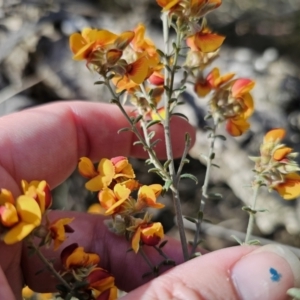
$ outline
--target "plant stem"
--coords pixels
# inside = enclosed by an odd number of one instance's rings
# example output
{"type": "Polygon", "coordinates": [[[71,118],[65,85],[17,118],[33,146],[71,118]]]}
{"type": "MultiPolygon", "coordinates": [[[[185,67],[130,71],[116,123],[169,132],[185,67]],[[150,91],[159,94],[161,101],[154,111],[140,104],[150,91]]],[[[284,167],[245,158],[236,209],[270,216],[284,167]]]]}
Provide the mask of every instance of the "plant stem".
{"type": "Polygon", "coordinates": [[[174,208],[177,220],[177,223],[181,242],[184,260],[187,261],[189,258],[189,256],[186,237],[184,228],[182,211],[179,193],[178,188],[178,183],[176,179],[176,172],[175,170],[170,131],[170,107],[171,99],[173,95],[174,85],[174,81],[176,70],[180,49],[182,39],[182,35],[180,31],[177,31],[176,45],[174,51],[175,51],[173,59],[172,64],[170,63],[169,52],[169,39],[168,16],[164,13],[163,18],[163,27],[165,47],[165,54],[164,63],[169,67],[165,69],[165,75],[164,84],[168,87],[168,91],[165,90],[164,96],[165,114],[165,119],[163,123],[164,129],[166,148],[167,155],[167,159],[171,161],[169,165],[169,173],[173,183],[171,186],[173,197],[174,208]]]}
{"type": "Polygon", "coordinates": [[[194,237],[194,239],[192,249],[192,253],[195,253],[198,243],[201,230],[201,225],[203,216],[203,212],[205,207],[206,201],[209,198],[208,193],[208,188],[210,176],[212,168],[212,163],[214,159],[214,148],[216,137],[216,133],[219,122],[217,119],[214,123],[214,125],[210,134],[210,143],[208,156],[205,177],[204,182],[202,188],[202,194],[199,207],[199,212],[197,217],[196,230],[194,237]]]}
{"type": "Polygon", "coordinates": [[[252,201],[251,207],[250,207],[252,211],[248,211],[249,215],[249,219],[247,229],[246,235],[245,239],[244,244],[248,244],[252,233],[254,223],[255,215],[255,209],[258,193],[260,186],[259,184],[254,184],[256,185],[252,188],[254,189],[251,203],[252,201]]]}
{"type": "Polygon", "coordinates": [[[149,259],[148,257],[142,248],[143,247],[140,247],[139,252],[145,261],[152,271],[154,271],[155,267],[149,259]]]}
{"type": "Polygon", "coordinates": [[[31,241],[29,243],[31,248],[32,247],[35,251],[35,252],[40,259],[46,266],[48,270],[52,273],[55,278],[59,281],[70,291],[72,291],[72,288],[62,277],[55,269],[53,266],[53,264],[47,260],[38,247],[31,241]]]}

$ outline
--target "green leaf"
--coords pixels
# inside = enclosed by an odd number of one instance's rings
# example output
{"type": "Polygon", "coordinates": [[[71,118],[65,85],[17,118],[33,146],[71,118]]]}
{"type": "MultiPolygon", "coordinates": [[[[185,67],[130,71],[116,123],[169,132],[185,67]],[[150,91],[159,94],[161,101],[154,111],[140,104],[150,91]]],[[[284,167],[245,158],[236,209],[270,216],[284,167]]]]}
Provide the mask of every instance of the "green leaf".
{"type": "Polygon", "coordinates": [[[209,193],[208,196],[209,199],[218,200],[222,199],[223,197],[223,195],[219,193],[209,193]]]}
{"type": "Polygon", "coordinates": [[[213,167],[220,168],[220,166],[216,164],[211,164],[213,167]]]}
{"type": "Polygon", "coordinates": [[[150,148],[152,148],[153,149],[156,145],[158,143],[162,140],[158,139],[156,140],[152,143],[150,144],[150,148]]]}
{"type": "Polygon", "coordinates": [[[205,114],[204,120],[207,120],[212,118],[212,115],[211,114],[207,114],[206,116],[205,114]]]}
{"type": "Polygon", "coordinates": [[[127,127],[126,127],[119,129],[117,132],[118,134],[122,132],[131,131],[131,129],[127,127]]]}
{"type": "Polygon", "coordinates": [[[156,49],[156,51],[160,56],[160,57],[164,58],[162,57],[166,57],[165,56],[164,52],[159,49],[156,49]]]}
{"type": "Polygon", "coordinates": [[[180,175],[180,179],[184,178],[188,178],[194,180],[196,184],[198,184],[198,180],[194,175],[187,173],[180,175]]]}
{"type": "Polygon", "coordinates": [[[168,191],[170,187],[172,184],[172,180],[167,180],[169,181],[166,181],[163,187],[164,190],[167,191],[168,191]]]}
{"type": "Polygon", "coordinates": [[[176,70],[176,71],[181,69],[182,67],[178,65],[173,68],[176,70]]]}
{"type": "Polygon", "coordinates": [[[261,244],[259,240],[255,239],[257,240],[252,240],[248,241],[248,243],[246,244],[251,245],[260,245],[261,244]]]}
{"type": "Polygon", "coordinates": [[[155,135],[155,131],[152,131],[148,133],[148,138],[151,140],[155,135]]]}
{"type": "Polygon", "coordinates": [[[179,101],[178,103],[177,101],[177,105],[183,105],[187,103],[183,101],[179,101]]]}
{"type": "Polygon", "coordinates": [[[166,161],[163,166],[165,170],[166,169],[167,169],[172,161],[172,159],[170,159],[166,161]]]}
{"type": "Polygon", "coordinates": [[[172,71],[170,67],[168,65],[164,64],[165,69],[167,69],[169,73],[172,73],[172,71]]]}
{"type": "Polygon", "coordinates": [[[133,119],[133,124],[137,124],[143,117],[142,115],[138,115],[137,117],[133,119]]]}
{"type": "Polygon", "coordinates": [[[189,120],[186,115],[185,115],[181,113],[176,112],[171,114],[173,115],[171,116],[177,115],[175,116],[179,116],[187,120],[188,122],[189,120]]]}
{"type": "Polygon", "coordinates": [[[210,158],[210,160],[213,160],[215,157],[215,153],[213,153],[215,152],[211,153],[210,158]]]}
{"type": "Polygon", "coordinates": [[[243,243],[239,238],[234,235],[231,235],[232,238],[240,245],[244,244],[243,243]]]}
{"type": "Polygon", "coordinates": [[[199,220],[202,220],[203,218],[203,214],[204,216],[203,211],[200,210],[200,212],[199,210],[197,216],[199,220]]]}
{"type": "Polygon", "coordinates": [[[97,81],[93,83],[96,85],[106,84],[105,83],[105,81],[97,81]]]}
{"type": "Polygon", "coordinates": [[[159,120],[153,120],[149,122],[148,122],[146,126],[147,130],[148,129],[152,126],[156,124],[161,123],[161,121],[159,120]]]}
{"type": "Polygon", "coordinates": [[[224,141],[226,141],[226,137],[223,135],[215,135],[215,138],[218,138],[224,141]]]}
{"type": "Polygon", "coordinates": [[[112,73],[110,74],[106,77],[108,80],[110,80],[116,76],[114,75],[116,74],[112,73]]]}
{"type": "Polygon", "coordinates": [[[135,146],[138,145],[142,145],[143,147],[143,143],[140,141],[136,141],[132,144],[135,146]]]}
{"type": "Polygon", "coordinates": [[[193,223],[196,224],[198,223],[196,219],[188,216],[184,216],[184,219],[188,220],[188,221],[193,223]]]}
{"type": "Polygon", "coordinates": [[[148,171],[148,173],[153,172],[157,173],[158,171],[160,174],[160,169],[158,168],[150,168],[148,171]]]}
{"type": "Polygon", "coordinates": [[[164,240],[164,241],[160,243],[158,247],[161,249],[162,248],[168,243],[168,240],[164,240]]]}
{"type": "Polygon", "coordinates": [[[209,131],[213,131],[213,128],[209,126],[204,126],[204,130],[209,131]]]}
{"type": "Polygon", "coordinates": [[[253,210],[251,207],[247,206],[243,206],[242,209],[242,210],[247,212],[251,214],[256,214],[257,212],[257,210],[253,210]]]}

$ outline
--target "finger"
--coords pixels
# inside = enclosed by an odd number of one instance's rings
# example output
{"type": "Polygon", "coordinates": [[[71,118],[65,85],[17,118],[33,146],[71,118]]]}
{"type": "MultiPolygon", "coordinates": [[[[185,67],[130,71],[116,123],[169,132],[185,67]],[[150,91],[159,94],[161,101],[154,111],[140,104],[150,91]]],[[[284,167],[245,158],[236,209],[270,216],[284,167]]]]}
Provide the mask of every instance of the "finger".
{"type": "MultiPolygon", "coordinates": [[[[117,107],[113,105],[83,102],[63,102],[37,107],[0,118],[0,150],[1,154],[0,161],[0,178],[1,186],[11,190],[16,194],[19,192],[19,183],[21,179],[32,180],[46,180],[52,188],[56,186],[69,176],[74,169],[80,157],[87,156],[96,161],[104,157],[108,158],[119,155],[143,157],[147,156],[142,147],[131,145],[136,138],[132,132],[117,133],[120,128],[128,127],[128,122],[117,107]]],[[[184,136],[187,131],[194,142],[195,132],[191,125],[181,118],[175,117],[171,121],[171,130],[175,157],[182,154],[184,147],[184,136]]],[[[152,127],[157,133],[155,137],[162,140],[155,148],[157,155],[162,159],[166,158],[163,130],[162,126],[158,125],[152,127]]]]}
{"type": "Polygon", "coordinates": [[[4,274],[0,265],[0,299],[12,300],[16,299],[15,298],[4,274]]]}
{"type": "MultiPolygon", "coordinates": [[[[61,270],[60,257],[61,252],[68,244],[77,243],[84,248],[86,252],[93,252],[100,255],[100,266],[106,269],[115,276],[117,286],[123,290],[131,290],[143,284],[153,278],[153,275],[143,279],[142,275],[150,270],[146,263],[140,254],[136,254],[131,251],[126,251],[131,247],[129,242],[122,236],[118,236],[109,232],[103,222],[104,218],[98,215],[94,215],[83,213],[56,211],[49,214],[50,220],[65,217],[75,217],[75,219],[70,225],[75,233],[69,234],[68,238],[57,251],[43,251],[48,258],[55,261],[55,266],[57,270],[61,270]]],[[[24,248],[22,259],[22,265],[25,282],[31,288],[39,292],[44,292],[55,291],[55,282],[48,271],[43,272],[38,275],[35,273],[45,268],[36,256],[28,256],[27,250],[24,248]]],[[[181,247],[178,241],[170,239],[163,249],[166,254],[178,264],[182,262],[182,256],[181,247]]],[[[164,259],[151,247],[144,247],[146,252],[153,264],[157,264],[164,259]]]]}
{"type": "Polygon", "coordinates": [[[288,289],[296,286],[299,287],[300,281],[300,264],[298,258],[287,249],[273,245],[269,245],[257,249],[252,246],[246,246],[223,249],[192,260],[175,268],[172,269],[156,279],[133,291],[123,298],[124,300],[135,299],[152,300],[185,299],[194,300],[201,299],[206,300],[215,299],[272,300],[276,299],[280,300],[289,299],[286,293],[288,289]]]}

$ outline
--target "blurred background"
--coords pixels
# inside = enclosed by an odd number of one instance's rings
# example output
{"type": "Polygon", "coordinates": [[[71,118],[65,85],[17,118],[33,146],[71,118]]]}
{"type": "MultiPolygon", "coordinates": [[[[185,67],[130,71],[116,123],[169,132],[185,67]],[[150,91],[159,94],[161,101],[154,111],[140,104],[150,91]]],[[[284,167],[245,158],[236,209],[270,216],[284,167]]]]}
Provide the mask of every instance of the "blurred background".
{"type": "MultiPolygon", "coordinates": [[[[240,207],[249,204],[251,190],[247,187],[251,180],[253,165],[246,156],[256,155],[265,132],[274,127],[283,127],[289,132],[285,141],[297,151],[300,150],[300,0],[224,0],[222,6],[208,15],[208,24],[214,31],[227,37],[220,51],[220,56],[211,67],[218,66],[222,72],[235,72],[238,77],[248,77],[257,81],[253,93],[257,110],[251,120],[251,130],[242,138],[234,139],[229,137],[225,143],[221,142],[217,144],[217,161],[222,170],[213,172],[211,180],[211,191],[220,192],[225,196],[222,200],[212,201],[206,205],[205,217],[216,225],[221,225],[213,232],[203,231],[203,246],[211,250],[236,244],[226,229],[245,232],[248,216],[240,207]]],[[[119,33],[125,30],[131,30],[140,22],[145,23],[148,29],[147,33],[157,44],[158,48],[163,47],[161,34],[160,9],[154,0],[64,0],[0,0],[0,116],[29,107],[55,101],[77,99],[88,101],[109,101],[109,93],[104,89],[93,84],[99,78],[87,69],[84,62],[75,62],[69,49],[68,42],[69,35],[86,27],[102,28],[119,33]]],[[[297,247],[300,247],[300,206],[298,200],[288,202],[281,199],[275,194],[263,190],[258,202],[258,208],[266,208],[268,212],[257,214],[257,224],[254,233],[265,238],[297,247]]],[[[199,154],[207,152],[207,141],[204,130],[205,101],[196,99],[191,88],[182,96],[187,103],[183,109],[198,131],[197,143],[191,151],[191,162],[185,171],[195,174],[199,181],[198,186],[189,181],[183,181],[181,187],[184,210],[186,215],[195,215],[200,197],[205,168],[199,154]]],[[[96,197],[83,189],[84,181],[75,171],[71,178],[55,190],[55,208],[85,211],[91,204],[96,202],[96,197]]],[[[177,236],[170,196],[166,195],[161,201],[168,207],[154,217],[164,223],[166,233],[177,236]]],[[[137,175],[142,183],[148,184],[158,180],[157,175],[149,175],[143,161],[131,159],[137,175]]]]}

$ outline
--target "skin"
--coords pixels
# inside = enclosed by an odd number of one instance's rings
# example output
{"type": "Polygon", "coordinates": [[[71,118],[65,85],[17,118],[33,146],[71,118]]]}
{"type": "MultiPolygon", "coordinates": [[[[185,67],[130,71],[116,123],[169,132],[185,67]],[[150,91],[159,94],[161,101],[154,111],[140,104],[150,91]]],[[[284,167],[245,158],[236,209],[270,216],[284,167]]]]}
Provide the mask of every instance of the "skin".
{"type": "MultiPolygon", "coordinates": [[[[80,157],[87,156],[96,162],[105,157],[109,158],[120,155],[146,158],[146,154],[140,146],[131,146],[136,137],[130,132],[117,133],[118,129],[128,126],[127,122],[116,106],[75,101],[57,103],[38,107],[9,115],[0,119],[0,187],[10,189],[16,198],[20,193],[20,179],[33,180],[46,180],[52,189],[63,182],[75,169],[80,157]]],[[[157,278],[147,283],[151,278],[142,279],[140,275],[148,271],[147,266],[141,256],[125,251],[130,247],[126,240],[109,232],[103,224],[103,218],[96,215],[74,212],[57,211],[50,213],[50,219],[54,220],[61,217],[76,217],[71,225],[75,232],[71,234],[61,247],[55,252],[48,250],[44,252],[47,257],[55,260],[55,267],[60,268],[59,261],[60,252],[65,246],[79,241],[86,251],[98,253],[101,258],[100,266],[110,271],[116,277],[116,284],[120,289],[132,292],[127,295],[127,299],[238,299],[233,283],[226,274],[239,259],[253,251],[256,247],[236,247],[213,252],[173,268],[157,278]],[[145,283],[142,287],[135,289],[145,283]]],[[[55,282],[48,272],[35,275],[43,266],[37,256],[28,257],[26,247],[20,243],[8,246],[0,242],[0,299],[12,300],[21,299],[21,290],[24,283],[38,292],[47,292],[54,291],[55,282]]],[[[174,156],[180,156],[184,148],[184,136],[187,131],[195,141],[195,130],[183,119],[174,117],[171,122],[174,156]]],[[[181,247],[178,241],[170,239],[164,249],[165,253],[179,264],[182,263],[181,247]]],[[[160,158],[166,158],[163,141],[155,149],[160,158]]],[[[157,263],[161,261],[159,255],[148,246],[152,262],[157,263]]],[[[161,126],[155,126],[156,136],[163,140],[163,134],[161,126]]]]}

